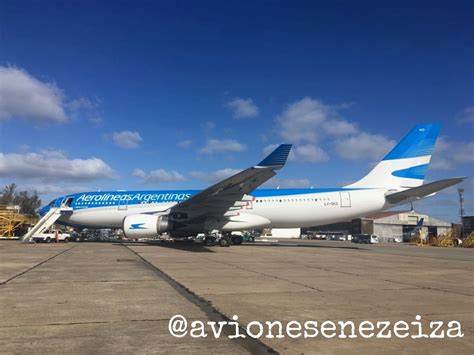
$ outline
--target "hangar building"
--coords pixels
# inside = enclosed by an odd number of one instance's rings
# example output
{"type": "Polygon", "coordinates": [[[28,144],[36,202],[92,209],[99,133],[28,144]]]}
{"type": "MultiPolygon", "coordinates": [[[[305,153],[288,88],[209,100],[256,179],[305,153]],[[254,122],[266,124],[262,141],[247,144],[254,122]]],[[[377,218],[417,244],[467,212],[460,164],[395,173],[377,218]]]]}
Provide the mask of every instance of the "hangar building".
{"type": "Polygon", "coordinates": [[[405,236],[403,241],[408,241],[409,237],[405,235],[413,230],[421,218],[424,218],[423,226],[428,234],[440,235],[448,232],[452,227],[451,223],[443,221],[434,217],[414,211],[385,211],[368,215],[363,218],[354,219],[350,221],[309,228],[310,230],[320,234],[331,231],[336,232],[342,232],[346,234],[374,234],[384,239],[388,240],[405,236]]]}

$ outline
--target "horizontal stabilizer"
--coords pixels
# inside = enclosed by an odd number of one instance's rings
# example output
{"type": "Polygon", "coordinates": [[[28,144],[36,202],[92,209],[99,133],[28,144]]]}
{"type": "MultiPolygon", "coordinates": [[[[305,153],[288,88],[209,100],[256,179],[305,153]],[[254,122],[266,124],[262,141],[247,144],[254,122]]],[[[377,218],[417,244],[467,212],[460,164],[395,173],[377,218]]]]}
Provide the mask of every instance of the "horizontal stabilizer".
{"type": "Polygon", "coordinates": [[[466,177],[461,177],[457,178],[452,178],[440,180],[422,185],[418,187],[411,188],[400,192],[396,192],[391,194],[386,195],[386,201],[392,204],[397,204],[402,202],[405,200],[414,200],[418,198],[422,198],[430,195],[441,190],[459,183],[463,181],[466,177]]]}

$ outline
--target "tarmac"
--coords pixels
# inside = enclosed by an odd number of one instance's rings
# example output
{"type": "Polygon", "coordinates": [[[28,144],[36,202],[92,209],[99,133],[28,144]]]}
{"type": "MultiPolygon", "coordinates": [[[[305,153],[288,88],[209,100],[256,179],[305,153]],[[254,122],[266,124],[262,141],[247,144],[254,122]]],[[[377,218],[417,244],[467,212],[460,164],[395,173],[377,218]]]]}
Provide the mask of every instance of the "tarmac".
{"type": "Polygon", "coordinates": [[[473,249],[422,247],[396,244],[362,245],[331,241],[287,241],[247,244],[226,248],[180,243],[112,243],[22,244],[16,241],[0,241],[0,353],[73,353],[78,354],[101,353],[284,353],[293,354],[432,353],[474,354],[474,253],[473,249]],[[242,334],[250,322],[280,321],[284,325],[294,320],[302,324],[306,321],[353,321],[357,324],[363,321],[413,322],[418,314],[429,335],[429,321],[460,321],[464,337],[436,339],[428,338],[383,339],[358,337],[353,339],[292,337],[254,339],[250,337],[229,339],[236,327],[226,326],[218,339],[206,327],[207,337],[173,337],[168,327],[170,319],[177,314],[187,317],[188,326],[194,321],[230,321],[236,314],[242,334]]]}

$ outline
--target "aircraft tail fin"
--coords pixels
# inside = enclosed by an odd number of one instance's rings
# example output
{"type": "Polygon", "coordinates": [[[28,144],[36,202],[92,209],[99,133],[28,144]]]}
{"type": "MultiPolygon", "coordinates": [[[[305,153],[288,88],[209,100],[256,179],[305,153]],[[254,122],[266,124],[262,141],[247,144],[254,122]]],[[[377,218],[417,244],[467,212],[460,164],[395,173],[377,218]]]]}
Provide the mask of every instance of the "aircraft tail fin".
{"type": "Polygon", "coordinates": [[[423,216],[418,222],[416,226],[416,228],[420,228],[423,227],[424,220],[423,216]]]}
{"type": "Polygon", "coordinates": [[[411,188],[422,185],[440,129],[440,125],[435,123],[428,124],[419,124],[414,127],[364,178],[346,187],[369,188],[388,188],[392,189],[411,188]]]}

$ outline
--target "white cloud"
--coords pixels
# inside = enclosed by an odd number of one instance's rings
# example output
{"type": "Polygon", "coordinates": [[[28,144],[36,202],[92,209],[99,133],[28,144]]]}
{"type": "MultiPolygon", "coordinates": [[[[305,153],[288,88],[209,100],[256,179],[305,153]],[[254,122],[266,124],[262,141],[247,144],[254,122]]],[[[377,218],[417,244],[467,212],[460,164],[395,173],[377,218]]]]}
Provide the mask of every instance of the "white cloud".
{"type": "Polygon", "coordinates": [[[221,140],[217,139],[208,139],[205,146],[201,149],[201,153],[210,154],[214,153],[227,152],[241,152],[247,149],[246,145],[238,142],[238,141],[231,139],[225,139],[221,140]]]}
{"type": "Polygon", "coordinates": [[[331,121],[326,121],[324,125],[323,126],[323,130],[324,128],[325,132],[334,137],[343,136],[354,134],[358,133],[358,127],[353,123],[349,122],[345,120],[329,120],[331,121]]]}
{"type": "Polygon", "coordinates": [[[222,169],[211,172],[193,171],[192,171],[188,174],[199,180],[204,181],[210,183],[214,183],[222,180],[236,174],[242,170],[238,170],[240,169],[224,168],[226,169],[222,169]]]}
{"type": "Polygon", "coordinates": [[[95,190],[87,186],[77,185],[51,184],[43,182],[39,182],[34,184],[20,184],[18,187],[19,192],[23,190],[30,191],[34,191],[41,195],[45,195],[54,194],[61,195],[65,194],[76,193],[86,191],[91,191],[95,190]]]}
{"type": "Polygon", "coordinates": [[[93,102],[91,99],[84,97],[79,97],[81,98],[74,99],[68,102],[67,105],[69,109],[73,112],[76,112],[82,110],[92,110],[97,108],[98,104],[97,102],[93,102]]]}
{"type": "Polygon", "coordinates": [[[277,117],[278,130],[281,137],[291,143],[297,143],[305,141],[312,142],[317,141],[321,124],[333,113],[330,107],[317,100],[314,100],[308,97],[306,97],[289,105],[285,111],[281,115],[277,117]]]}
{"type": "Polygon", "coordinates": [[[430,169],[439,170],[448,170],[453,168],[453,162],[451,158],[446,157],[446,153],[450,150],[450,145],[446,137],[440,136],[437,140],[430,164],[430,169]]]}
{"type": "Polygon", "coordinates": [[[173,170],[169,171],[162,169],[153,170],[147,173],[141,169],[135,169],[133,172],[133,176],[139,179],[143,183],[149,184],[153,183],[166,182],[180,182],[186,180],[184,176],[178,172],[173,170]]]}
{"type": "Polygon", "coordinates": [[[102,125],[103,121],[104,121],[102,117],[98,116],[94,116],[89,118],[88,117],[88,121],[94,125],[94,127],[97,127],[102,125]]]}
{"type": "Polygon", "coordinates": [[[371,160],[381,158],[396,142],[380,134],[372,134],[361,130],[356,123],[347,120],[341,117],[340,111],[348,108],[352,104],[328,105],[321,101],[310,97],[306,97],[290,104],[276,119],[278,133],[281,138],[290,143],[294,143],[294,147],[288,159],[315,163],[329,160],[329,156],[319,143],[322,138],[331,138],[335,152],[342,158],[352,160],[371,160]]]}
{"type": "Polygon", "coordinates": [[[203,130],[207,132],[213,130],[216,126],[217,125],[213,122],[211,121],[207,121],[202,124],[201,123],[201,128],[202,126],[203,130]]]}
{"type": "Polygon", "coordinates": [[[462,164],[463,163],[473,162],[474,160],[474,142],[470,142],[468,143],[462,143],[458,145],[453,155],[453,159],[457,162],[462,164]]]}
{"type": "Polygon", "coordinates": [[[134,131],[124,131],[120,132],[113,132],[112,135],[112,139],[115,143],[117,145],[125,149],[133,149],[138,148],[139,144],[142,142],[142,138],[138,132],[134,131]]]}
{"type": "Polygon", "coordinates": [[[68,110],[72,118],[75,118],[81,116],[85,117],[91,123],[96,127],[100,126],[104,122],[99,111],[100,102],[97,98],[93,100],[85,97],[79,97],[68,102],[67,105],[68,110]]]}
{"type": "Polygon", "coordinates": [[[64,122],[68,120],[65,110],[65,106],[64,97],[60,89],[53,83],[49,83],[43,82],[35,78],[23,70],[13,67],[0,66],[0,121],[15,118],[25,119],[37,122],[64,122]]]}
{"type": "Polygon", "coordinates": [[[63,152],[57,151],[43,151],[36,153],[29,152],[0,154],[0,177],[27,179],[43,179],[49,181],[60,181],[64,180],[73,181],[90,181],[100,179],[113,179],[117,178],[117,174],[110,166],[100,159],[94,157],[86,159],[69,159],[63,152]]]}
{"type": "Polygon", "coordinates": [[[309,180],[307,179],[285,179],[273,178],[268,181],[262,185],[263,187],[280,188],[310,188],[311,184],[309,180]]]}
{"type": "Polygon", "coordinates": [[[474,106],[470,106],[472,107],[468,107],[458,114],[456,118],[459,123],[474,123],[474,106]]]}
{"type": "Polygon", "coordinates": [[[447,137],[441,137],[438,138],[430,166],[430,169],[437,170],[451,170],[463,164],[472,164],[474,161],[474,142],[456,142],[452,144],[447,137]]]}
{"type": "Polygon", "coordinates": [[[192,140],[182,140],[177,143],[177,145],[178,147],[184,149],[188,149],[192,144],[192,140]]]}
{"type": "Polygon", "coordinates": [[[321,148],[317,146],[310,144],[301,145],[295,146],[292,150],[291,156],[288,158],[292,159],[307,162],[316,163],[325,161],[329,160],[328,154],[321,148]]]}
{"type": "Polygon", "coordinates": [[[357,125],[341,118],[338,111],[348,108],[345,104],[334,106],[328,105],[319,100],[306,97],[289,105],[283,113],[277,117],[277,129],[282,139],[292,143],[298,143],[305,142],[314,144],[319,140],[322,135],[334,137],[338,137],[356,134],[359,130],[357,125]]]}
{"type": "Polygon", "coordinates": [[[254,101],[250,98],[245,99],[237,97],[227,103],[226,105],[232,112],[234,118],[250,118],[258,116],[259,112],[259,108],[252,102],[254,101]]]}
{"type": "Polygon", "coordinates": [[[385,136],[378,134],[372,134],[364,132],[360,132],[358,135],[336,140],[334,143],[334,148],[337,154],[344,159],[353,160],[379,160],[395,146],[396,142],[385,137],[385,136]]]}

